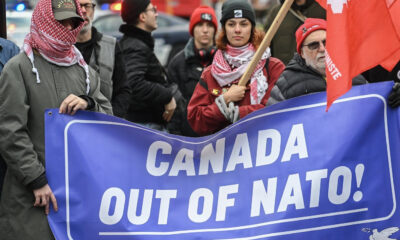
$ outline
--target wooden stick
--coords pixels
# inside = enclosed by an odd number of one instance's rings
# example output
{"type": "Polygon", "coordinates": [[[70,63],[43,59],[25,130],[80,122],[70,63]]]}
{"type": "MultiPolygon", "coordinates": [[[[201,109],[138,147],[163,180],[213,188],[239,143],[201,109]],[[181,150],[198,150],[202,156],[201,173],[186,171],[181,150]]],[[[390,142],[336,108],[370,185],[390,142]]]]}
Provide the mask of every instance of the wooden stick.
{"type": "Polygon", "coordinates": [[[265,51],[270,45],[271,41],[283,20],[291,6],[294,1],[295,0],[285,0],[283,4],[273,22],[271,26],[268,30],[264,38],[256,52],[253,57],[249,65],[239,81],[238,85],[242,86],[246,86],[246,85],[254,71],[257,65],[265,51]]]}

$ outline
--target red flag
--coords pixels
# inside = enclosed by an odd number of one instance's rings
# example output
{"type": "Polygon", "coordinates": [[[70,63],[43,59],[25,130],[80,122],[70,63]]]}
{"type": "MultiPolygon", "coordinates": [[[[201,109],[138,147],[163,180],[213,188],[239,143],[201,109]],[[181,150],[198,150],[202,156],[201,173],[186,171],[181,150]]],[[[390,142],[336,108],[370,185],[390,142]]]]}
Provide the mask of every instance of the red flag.
{"type": "Polygon", "coordinates": [[[348,91],[352,85],[352,78],[363,72],[380,64],[390,71],[400,59],[400,0],[315,0],[327,9],[327,35],[326,58],[327,88],[327,109],[339,97],[348,91]]]}

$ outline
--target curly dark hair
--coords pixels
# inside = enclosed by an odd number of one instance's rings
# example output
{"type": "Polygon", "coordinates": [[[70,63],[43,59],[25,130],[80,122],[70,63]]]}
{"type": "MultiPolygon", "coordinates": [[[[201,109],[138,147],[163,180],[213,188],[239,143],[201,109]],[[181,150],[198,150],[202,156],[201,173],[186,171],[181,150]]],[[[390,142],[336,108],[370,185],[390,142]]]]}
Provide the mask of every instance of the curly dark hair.
{"type": "MultiPolygon", "coordinates": [[[[253,26],[252,27],[251,35],[249,41],[254,47],[257,50],[261,43],[265,35],[265,33],[261,30],[258,29],[253,26]]],[[[221,50],[226,50],[226,49],[228,42],[226,35],[225,27],[222,27],[217,36],[216,43],[217,48],[221,50]]]]}

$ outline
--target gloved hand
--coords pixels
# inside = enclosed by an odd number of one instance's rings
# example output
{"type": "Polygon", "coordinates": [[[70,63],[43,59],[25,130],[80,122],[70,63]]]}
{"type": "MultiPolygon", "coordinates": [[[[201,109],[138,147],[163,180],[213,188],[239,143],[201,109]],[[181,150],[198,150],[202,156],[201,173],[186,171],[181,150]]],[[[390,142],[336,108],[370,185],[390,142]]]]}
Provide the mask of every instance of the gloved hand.
{"type": "Polygon", "coordinates": [[[398,107],[400,104],[400,83],[396,82],[394,85],[392,90],[390,94],[389,93],[388,102],[389,106],[393,108],[398,107]]]}
{"type": "Polygon", "coordinates": [[[226,119],[232,123],[233,123],[239,120],[239,107],[234,105],[233,101],[229,103],[228,106],[227,106],[223,97],[223,95],[221,95],[215,99],[215,101],[219,109],[226,119]]]}
{"type": "Polygon", "coordinates": [[[229,118],[230,122],[234,123],[239,120],[240,115],[239,114],[239,107],[234,105],[233,101],[232,103],[231,101],[228,105],[229,110],[230,114],[229,118]]]}

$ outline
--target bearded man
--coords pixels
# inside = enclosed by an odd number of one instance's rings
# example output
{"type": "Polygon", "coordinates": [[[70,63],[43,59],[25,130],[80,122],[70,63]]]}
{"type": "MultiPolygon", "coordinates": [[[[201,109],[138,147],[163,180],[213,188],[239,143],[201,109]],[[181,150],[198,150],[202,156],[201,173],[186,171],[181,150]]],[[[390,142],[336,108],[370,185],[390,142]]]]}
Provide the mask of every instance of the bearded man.
{"type": "Polygon", "coordinates": [[[2,240],[31,239],[38,239],[43,240],[54,239],[46,217],[50,210],[50,203],[57,212],[57,201],[47,181],[45,167],[44,112],[49,108],[59,108],[59,113],[73,115],[79,110],[87,110],[98,111],[112,114],[110,102],[100,92],[100,80],[97,74],[87,65],[79,51],[74,46],[77,36],[84,24],[78,0],[39,0],[33,12],[30,32],[26,37],[20,53],[7,62],[0,77],[0,150],[7,166],[2,195],[0,201],[0,235],[2,240]]]}
{"type": "MultiPolygon", "coordinates": [[[[326,33],[327,23],[324,19],[310,18],[306,19],[304,24],[299,27],[296,32],[297,52],[286,67],[276,83],[284,98],[287,99],[311,93],[325,91],[326,89],[325,54],[326,33]]],[[[367,81],[360,75],[353,78],[353,85],[365,84],[367,81]]]]}

